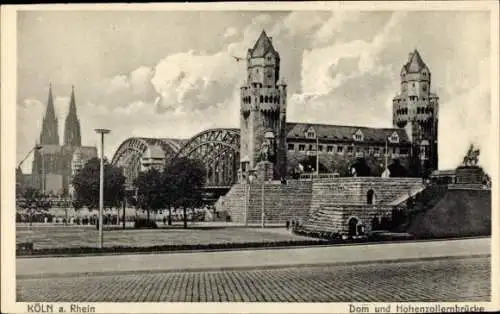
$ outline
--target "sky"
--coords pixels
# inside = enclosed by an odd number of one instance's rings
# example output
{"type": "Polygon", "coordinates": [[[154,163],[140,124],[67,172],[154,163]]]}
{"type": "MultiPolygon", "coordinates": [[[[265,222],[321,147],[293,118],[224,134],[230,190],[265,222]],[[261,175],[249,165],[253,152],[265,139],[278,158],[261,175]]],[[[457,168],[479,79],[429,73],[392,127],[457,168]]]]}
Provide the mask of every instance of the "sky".
{"type": "MultiPolygon", "coordinates": [[[[64,121],[68,110],[71,85],[75,85],[77,109],[81,124],[83,145],[98,146],[99,138],[93,129],[105,127],[112,130],[105,140],[104,154],[110,159],[123,140],[133,137],[189,138],[203,130],[216,127],[239,127],[239,89],[245,78],[245,62],[237,62],[232,56],[245,57],[247,49],[252,47],[262,30],[266,31],[281,56],[281,75],[288,84],[287,121],[382,127],[392,127],[392,99],[400,90],[399,73],[410,52],[417,48],[432,73],[431,91],[440,96],[439,131],[439,169],[457,167],[471,142],[481,148],[480,164],[488,171],[492,169],[494,151],[491,143],[490,24],[490,12],[470,11],[332,11],[90,11],[25,11],[18,14],[17,27],[17,160],[21,161],[38,140],[51,82],[59,121],[59,135],[62,142],[64,121]]],[[[29,157],[22,167],[24,172],[30,172],[31,162],[29,157]]]]}

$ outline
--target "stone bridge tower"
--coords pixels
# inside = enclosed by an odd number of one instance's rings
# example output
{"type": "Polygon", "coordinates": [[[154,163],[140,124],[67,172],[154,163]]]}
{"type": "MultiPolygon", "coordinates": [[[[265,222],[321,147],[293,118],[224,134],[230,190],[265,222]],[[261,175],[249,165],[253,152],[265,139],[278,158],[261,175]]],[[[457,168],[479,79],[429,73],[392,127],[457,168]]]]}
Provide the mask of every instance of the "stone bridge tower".
{"type": "Polygon", "coordinates": [[[284,178],[286,174],[286,96],[286,85],[280,77],[280,55],[274,48],[271,39],[263,30],[253,48],[248,50],[247,57],[247,81],[241,88],[240,123],[241,132],[240,139],[240,153],[241,159],[240,170],[244,178],[254,169],[259,161],[267,160],[273,163],[273,175],[274,179],[284,178]]]}
{"type": "Polygon", "coordinates": [[[412,143],[411,160],[411,167],[415,175],[426,176],[433,170],[438,169],[438,119],[439,99],[437,95],[431,92],[431,72],[420,56],[419,52],[415,49],[409,56],[408,62],[402,67],[400,75],[401,81],[401,91],[393,100],[393,126],[401,128],[405,128],[412,143]]]}

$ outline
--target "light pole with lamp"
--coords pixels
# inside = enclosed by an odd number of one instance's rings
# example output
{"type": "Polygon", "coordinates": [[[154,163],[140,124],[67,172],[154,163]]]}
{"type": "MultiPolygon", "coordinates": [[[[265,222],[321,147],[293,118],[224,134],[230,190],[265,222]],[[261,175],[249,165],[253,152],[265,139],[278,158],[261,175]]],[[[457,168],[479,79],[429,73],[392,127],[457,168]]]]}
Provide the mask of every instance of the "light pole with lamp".
{"type": "Polygon", "coordinates": [[[104,196],[104,135],[109,133],[111,131],[107,129],[95,129],[95,132],[101,135],[100,161],[100,180],[99,184],[100,188],[99,193],[99,222],[98,220],[99,226],[99,248],[103,248],[103,218],[104,196]]]}
{"type": "Polygon", "coordinates": [[[316,178],[319,178],[319,137],[317,133],[316,134],[316,178]]]}

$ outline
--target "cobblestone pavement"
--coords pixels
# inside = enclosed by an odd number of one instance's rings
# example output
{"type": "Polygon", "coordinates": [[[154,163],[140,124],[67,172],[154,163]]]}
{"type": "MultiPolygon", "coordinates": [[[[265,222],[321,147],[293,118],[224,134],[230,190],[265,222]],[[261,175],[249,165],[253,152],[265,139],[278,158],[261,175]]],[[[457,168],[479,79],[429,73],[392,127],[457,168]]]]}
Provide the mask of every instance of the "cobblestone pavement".
{"type": "Polygon", "coordinates": [[[490,257],[477,257],[477,258],[447,259],[421,261],[368,264],[340,265],[246,270],[173,273],[146,273],[46,278],[42,279],[17,279],[17,302],[24,302],[148,302],[363,302],[432,301],[451,302],[465,300],[490,302],[490,257]]]}

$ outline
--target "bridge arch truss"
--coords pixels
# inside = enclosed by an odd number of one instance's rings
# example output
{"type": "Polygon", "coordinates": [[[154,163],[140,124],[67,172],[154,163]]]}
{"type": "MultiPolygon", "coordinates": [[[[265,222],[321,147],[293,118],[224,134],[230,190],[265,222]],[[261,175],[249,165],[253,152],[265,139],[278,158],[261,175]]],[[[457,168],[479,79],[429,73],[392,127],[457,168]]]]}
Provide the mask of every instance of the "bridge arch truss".
{"type": "Polygon", "coordinates": [[[130,138],[126,140],[119,146],[112,159],[112,165],[122,168],[124,176],[126,177],[125,185],[127,189],[131,189],[136,178],[141,170],[141,158],[150,146],[160,146],[165,154],[165,163],[167,161],[177,154],[181,146],[177,141],[170,139],[146,138],[130,138]]]}
{"type": "Polygon", "coordinates": [[[141,159],[150,146],[160,146],[165,154],[165,165],[178,158],[185,157],[199,160],[204,164],[206,173],[206,188],[226,188],[231,186],[237,182],[237,171],[239,163],[240,137],[239,129],[231,129],[217,128],[203,131],[197,134],[187,141],[176,140],[170,139],[146,138],[133,137],[126,140],[118,147],[112,159],[112,165],[122,168],[124,174],[126,178],[126,189],[132,189],[134,181],[138,176],[141,169],[141,159]]]}
{"type": "Polygon", "coordinates": [[[174,158],[186,157],[200,160],[205,166],[206,174],[206,187],[227,187],[232,185],[237,182],[237,173],[240,156],[239,157],[240,143],[240,134],[239,129],[232,129],[216,128],[206,130],[197,134],[182,146],[174,158]]]}

